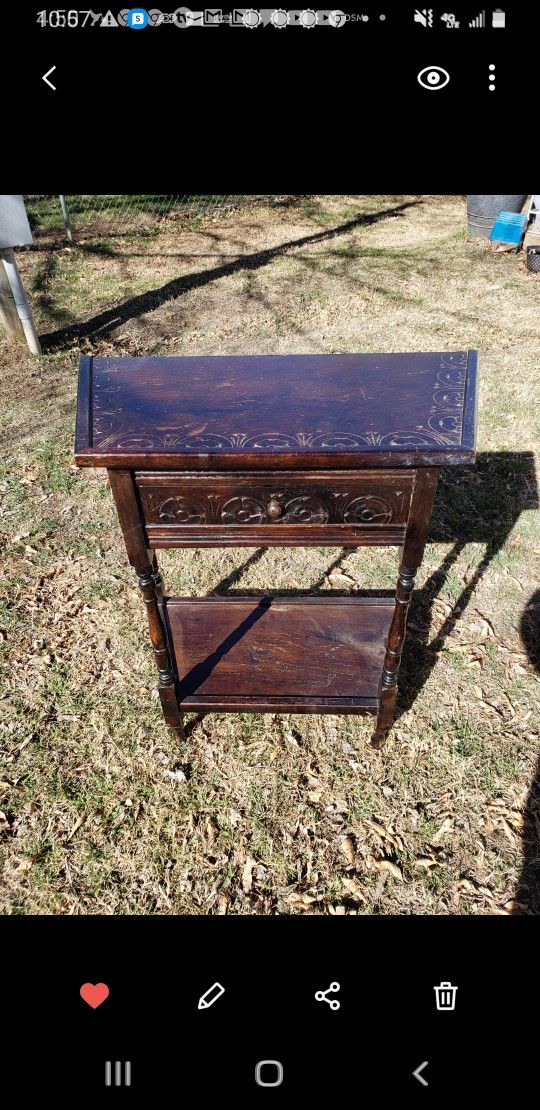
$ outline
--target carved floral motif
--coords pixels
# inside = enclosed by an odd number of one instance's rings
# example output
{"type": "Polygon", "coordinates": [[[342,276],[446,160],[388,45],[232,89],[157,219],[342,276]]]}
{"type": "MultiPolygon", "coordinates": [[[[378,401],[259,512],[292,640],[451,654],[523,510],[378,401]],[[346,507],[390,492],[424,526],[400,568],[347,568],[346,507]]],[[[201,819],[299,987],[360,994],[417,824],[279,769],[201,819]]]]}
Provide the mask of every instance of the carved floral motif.
{"type": "Polygon", "coordinates": [[[372,495],[365,495],[352,500],[345,508],[343,514],[343,518],[346,523],[373,524],[383,524],[388,523],[392,520],[393,514],[393,510],[390,504],[382,498],[372,495]]]}
{"type": "Polygon", "coordinates": [[[265,508],[260,502],[255,499],[250,497],[243,496],[233,498],[227,501],[221,510],[220,516],[223,523],[253,524],[258,524],[266,522],[267,517],[265,508]]]}
{"type": "Polygon", "coordinates": [[[251,497],[237,497],[229,500],[218,512],[223,523],[255,524],[268,523],[292,523],[301,524],[324,523],[329,519],[330,512],[328,508],[323,505],[320,499],[311,494],[303,494],[287,499],[286,495],[273,493],[266,504],[251,497]],[[282,512],[278,519],[272,519],[272,514],[267,511],[271,502],[278,503],[282,506],[282,512]]]}
{"type": "Polygon", "coordinates": [[[328,522],[352,524],[386,524],[392,522],[396,506],[390,500],[371,494],[367,494],[350,499],[350,495],[345,493],[334,493],[335,503],[330,502],[328,494],[323,491],[290,490],[274,491],[266,496],[237,496],[223,501],[213,493],[199,499],[179,495],[169,496],[160,501],[159,494],[150,494],[153,510],[162,524],[195,525],[216,523],[243,525],[278,524],[323,524],[328,522]],[[279,505],[281,511],[278,517],[271,510],[274,505],[279,505]]]}
{"type": "Polygon", "coordinates": [[[306,494],[291,498],[285,502],[283,514],[280,520],[286,523],[304,524],[325,523],[329,520],[330,511],[323,503],[321,499],[311,494],[306,494]]]}
{"type": "Polygon", "coordinates": [[[161,522],[168,524],[198,524],[205,523],[206,517],[204,510],[196,503],[181,496],[176,496],[168,498],[158,506],[158,515],[161,522]]]}

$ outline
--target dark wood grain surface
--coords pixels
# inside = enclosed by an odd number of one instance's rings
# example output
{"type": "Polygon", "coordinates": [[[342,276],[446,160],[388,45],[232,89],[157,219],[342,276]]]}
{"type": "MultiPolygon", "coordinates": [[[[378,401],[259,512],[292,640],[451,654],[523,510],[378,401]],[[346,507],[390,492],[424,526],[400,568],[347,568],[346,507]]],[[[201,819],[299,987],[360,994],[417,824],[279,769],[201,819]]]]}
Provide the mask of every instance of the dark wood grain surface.
{"type": "Polygon", "coordinates": [[[476,351],[402,354],[366,354],[152,358],[83,358],[80,369],[76,450],[79,465],[172,467],[179,468],[269,467],[437,465],[443,462],[463,462],[472,459],[475,447],[476,351]]]}
{"type": "Polygon", "coordinates": [[[386,636],[394,607],[393,598],[332,598],[304,597],[298,598],[260,597],[189,599],[166,599],[166,611],[180,684],[179,693],[181,707],[210,704],[233,708],[240,702],[256,710],[265,706],[276,707],[277,700],[289,699],[289,713],[293,704],[316,711],[321,704],[331,705],[376,707],[386,636]]]}

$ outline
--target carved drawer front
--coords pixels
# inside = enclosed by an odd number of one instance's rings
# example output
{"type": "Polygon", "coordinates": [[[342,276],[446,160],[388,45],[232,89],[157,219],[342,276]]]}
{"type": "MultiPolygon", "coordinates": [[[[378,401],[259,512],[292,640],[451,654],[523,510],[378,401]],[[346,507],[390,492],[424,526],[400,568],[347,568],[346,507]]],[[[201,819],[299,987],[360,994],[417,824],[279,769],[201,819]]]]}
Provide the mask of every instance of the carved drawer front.
{"type": "Polygon", "coordinates": [[[154,546],[184,545],[201,546],[215,542],[234,545],[305,543],[400,543],[404,535],[414,478],[413,471],[386,470],[354,472],[260,472],[243,476],[237,474],[141,471],[135,475],[149,539],[154,546]]]}

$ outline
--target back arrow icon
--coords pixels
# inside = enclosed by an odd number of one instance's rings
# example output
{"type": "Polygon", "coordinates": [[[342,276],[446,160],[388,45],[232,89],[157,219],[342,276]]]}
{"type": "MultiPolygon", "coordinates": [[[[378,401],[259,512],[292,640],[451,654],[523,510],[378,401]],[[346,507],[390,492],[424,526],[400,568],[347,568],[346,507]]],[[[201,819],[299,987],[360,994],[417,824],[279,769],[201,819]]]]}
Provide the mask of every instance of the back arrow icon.
{"type": "Polygon", "coordinates": [[[54,91],[56,91],[56,87],[48,79],[48,78],[56,68],[56,66],[52,66],[46,74],[42,76],[42,80],[54,91]]]}
{"type": "Polygon", "coordinates": [[[428,1061],[425,1061],[420,1064],[412,1074],[423,1086],[427,1087],[428,1083],[423,1077],[420,1073],[423,1071],[428,1064],[428,1061]]]}

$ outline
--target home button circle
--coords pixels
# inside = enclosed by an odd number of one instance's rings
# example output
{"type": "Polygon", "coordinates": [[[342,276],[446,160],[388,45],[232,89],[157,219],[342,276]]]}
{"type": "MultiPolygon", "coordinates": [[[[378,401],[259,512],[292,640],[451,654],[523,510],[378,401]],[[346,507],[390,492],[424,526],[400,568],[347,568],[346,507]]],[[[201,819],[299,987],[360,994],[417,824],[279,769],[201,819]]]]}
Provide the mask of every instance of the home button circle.
{"type": "Polygon", "coordinates": [[[255,1069],[255,1080],[258,1085],[262,1087],[277,1087],[282,1084],[284,1073],[282,1063],[276,1060],[267,1059],[257,1062],[255,1069]]]}

